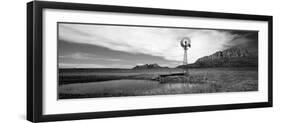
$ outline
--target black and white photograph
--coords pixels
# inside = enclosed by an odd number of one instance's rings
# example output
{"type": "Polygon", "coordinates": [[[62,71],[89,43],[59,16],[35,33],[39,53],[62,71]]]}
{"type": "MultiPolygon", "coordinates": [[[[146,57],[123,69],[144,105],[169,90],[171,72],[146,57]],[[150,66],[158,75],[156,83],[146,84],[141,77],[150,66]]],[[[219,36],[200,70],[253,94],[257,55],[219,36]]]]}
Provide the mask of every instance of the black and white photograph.
{"type": "MultiPolygon", "coordinates": [[[[18,55],[16,44],[6,48],[16,53],[6,52],[8,61],[13,65],[4,64],[13,75],[5,83],[13,83],[11,78],[15,77],[15,70],[21,71],[10,67],[25,62],[19,62],[20,57],[26,57],[26,86],[26,102],[26,119],[31,122],[42,122],[63,121],[106,118],[123,117],[186,113],[178,116],[189,116],[188,120],[205,122],[217,116],[223,123],[234,116],[218,114],[222,110],[229,110],[273,107],[273,93],[278,90],[273,82],[278,66],[274,66],[273,57],[278,60],[274,51],[278,49],[273,42],[275,29],[273,29],[273,14],[264,13],[263,7],[254,13],[246,11],[242,11],[241,2],[235,2],[230,5],[212,1],[206,4],[200,3],[200,9],[192,9],[193,5],[185,1],[181,3],[172,1],[170,5],[177,3],[184,6],[160,6],[164,1],[154,4],[143,5],[139,4],[104,4],[97,2],[84,2],[73,0],[73,2],[43,1],[29,1],[26,6],[26,55],[18,55]],[[189,113],[196,112],[204,112],[215,111],[217,112],[195,115],[189,113]],[[239,6],[238,9],[229,9],[229,11],[221,11],[222,7],[229,8],[239,6]],[[209,6],[213,4],[221,6],[209,6]]],[[[230,111],[231,115],[236,112],[238,119],[251,122],[253,119],[244,114],[260,117],[254,121],[266,121],[278,115],[267,112],[273,109],[230,111]]],[[[176,118],[169,118],[165,119],[166,115],[162,118],[155,118],[161,122],[179,121],[176,118]]],[[[11,92],[11,87],[18,87],[14,86],[7,86],[5,92],[11,92]]],[[[11,98],[16,99],[24,96],[15,96],[8,94],[11,98]]],[[[8,39],[19,36],[14,33],[8,39]]],[[[241,122],[236,120],[228,120],[228,121],[241,122]]],[[[7,24],[12,31],[11,24],[7,24]]],[[[181,120],[186,122],[186,117],[181,120]]],[[[151,121],[151,116],[147,121],[151,121]]],[[[135,117],[131,119],[135,121],[135,117]]]]}
{"type": "Polygon", "coordinates": [[[135,25],[102,24],[96,23],[79,23],[57,22],[57,36],[58,88],[58,99],[96,98],[107,97],[141,96],[156,95],[193,94],[240,92],[258,91],[258,31],[254,30],[236,30],[182,27],[167,27],[157,26],[135,25]]]}

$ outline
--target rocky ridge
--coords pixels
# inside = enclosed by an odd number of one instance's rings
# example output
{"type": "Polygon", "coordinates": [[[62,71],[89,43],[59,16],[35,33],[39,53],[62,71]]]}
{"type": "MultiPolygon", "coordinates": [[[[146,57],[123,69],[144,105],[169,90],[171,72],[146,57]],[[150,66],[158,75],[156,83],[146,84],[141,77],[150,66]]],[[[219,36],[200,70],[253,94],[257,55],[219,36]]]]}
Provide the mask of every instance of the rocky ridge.
{"type": "MultiPolygon", "coordinates": [[[[189,64],[188,67],[254,67],[258,66],[258,59],[257,52],[250,52],[245,48],[239,48],[235,47],[233,48],[228,49],[221,51],[219,51],[211,55],[200,58],[194,63],[193,64],[189,64]]],[[[179,68],[186,67],[182,65],[177,67],[181,67],[179,68]]]]}

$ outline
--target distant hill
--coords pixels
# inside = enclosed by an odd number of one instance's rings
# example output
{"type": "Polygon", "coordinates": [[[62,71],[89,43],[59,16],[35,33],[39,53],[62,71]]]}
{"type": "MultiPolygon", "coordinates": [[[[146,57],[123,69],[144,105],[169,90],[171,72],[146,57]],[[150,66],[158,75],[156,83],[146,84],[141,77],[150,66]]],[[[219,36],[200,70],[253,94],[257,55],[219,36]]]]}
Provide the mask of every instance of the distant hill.
{"type": "MultiPolygon", "coordinates": [[[[186,65],[189,67],[254,67],[258,66],[258,53],[256,52],[250,52],[245,48],[241,48],[235,47],[233,48],[228,49],[221,51],[219,51],[211,55],[200,58],[193,64],[186,65]]],[[[180,65],[182,66],[178,66],[178,68],[183,68],[187,66],[180,65]]]]}
{"type": "Polygon", "coordinates": [[[143,65],[138,65],[131,69],[156,69],[165,68],[169,68],[167,67],[162,67],[157,64],[147,64],[143,65]]]}

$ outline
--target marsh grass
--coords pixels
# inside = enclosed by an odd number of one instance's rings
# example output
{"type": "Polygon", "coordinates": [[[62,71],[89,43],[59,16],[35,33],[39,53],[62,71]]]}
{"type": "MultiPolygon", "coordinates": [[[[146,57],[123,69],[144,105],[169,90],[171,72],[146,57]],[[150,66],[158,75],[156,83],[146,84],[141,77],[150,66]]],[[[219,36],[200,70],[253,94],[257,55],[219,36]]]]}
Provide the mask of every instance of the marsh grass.
{"type": "MultiPolygon", "coordinates": [[[[119,79],[114,78],[114,79],[111,78],[105,81],[97,81],[82,83],[63,84],[59,86],[59,99],[86,98],[110,97],[133,96],[156,95],[182,94],[203,93],[231,92],[258,91],[258,73],[257,69],[253,68],[208,68],[204,69],[190,69],[190,77],[186,78],[181,76],[174,76],[167,79],[168,83],[159,83],[156,76],[160,74],[150,73],[142,73],[136,74],[131,72],[127,77],[123,72],[122,75],[119,79]],[[183,80],[188,82],[182,82],[183,80]]],[[[105,75],[109,77],[109,74],[105,75]]],[[[166,71],[162,71],[162,73],[166,71]]]]}

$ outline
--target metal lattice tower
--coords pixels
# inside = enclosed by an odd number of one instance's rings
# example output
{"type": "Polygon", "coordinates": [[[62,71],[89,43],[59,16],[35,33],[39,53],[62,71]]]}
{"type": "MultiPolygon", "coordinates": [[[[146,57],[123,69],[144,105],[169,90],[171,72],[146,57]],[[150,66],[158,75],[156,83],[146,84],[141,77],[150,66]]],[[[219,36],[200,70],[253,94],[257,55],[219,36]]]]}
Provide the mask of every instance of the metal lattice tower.
{"type": "Polygon", "coordinates": [[[187,65],[188,64],[187,61],[187,50],[184,50],[184,56],[183,61],[183,65],[187,65]]]}
{"type": "Polygon", "coordinates": [[[189,75],[188,68],[187,53],[188,48],[192,47],[191,46],[191,42],[190,38],[186,37],[182,39],[181,42],[181,46],[183,47],[184,51],[183,64],[185,69],[184,70],[185,75],[189,75]]]}

